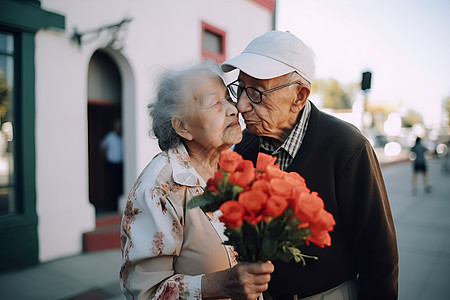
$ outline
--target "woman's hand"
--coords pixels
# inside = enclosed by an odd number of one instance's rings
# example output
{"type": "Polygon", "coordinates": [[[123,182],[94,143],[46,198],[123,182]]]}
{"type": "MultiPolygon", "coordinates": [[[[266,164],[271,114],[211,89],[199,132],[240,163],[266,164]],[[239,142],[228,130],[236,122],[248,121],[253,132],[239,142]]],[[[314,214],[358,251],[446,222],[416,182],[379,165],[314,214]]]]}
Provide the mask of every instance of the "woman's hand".
{"type": "Polygon", "coordinates": [[[255,263],[239,263],[230,269],[210,274],[204,275],[202,279],[202,297],[206,299],[209,298],[228,298],[253,300],[257,299],[259,295],[267,289],[271,277],[270,275],[274,270],[274,265],[270,262],[257,262],[255,263]]]}

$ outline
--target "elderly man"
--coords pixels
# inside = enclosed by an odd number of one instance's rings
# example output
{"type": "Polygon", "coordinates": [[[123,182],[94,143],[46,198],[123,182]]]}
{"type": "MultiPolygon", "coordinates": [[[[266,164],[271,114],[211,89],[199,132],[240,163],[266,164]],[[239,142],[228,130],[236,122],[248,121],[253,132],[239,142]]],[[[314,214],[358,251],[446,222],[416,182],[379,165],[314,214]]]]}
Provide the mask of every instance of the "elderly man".
{"type": "Polygon", "coordinates": [[[234,149],[246,158],[255,161],[259,151],[276,156],[283,170],[297,172],[304,177],[311,190],[317,191],[324,201],[326,209],[334,215],[336,222],[331,247],[320,248],[312,245],[305,248],[304,253],[320,257],[318,261],[309,260],[305,267],[300,264],[276,262],[266,299],[378,299],[397,299],[398,287],[398,256],[396,235],[387,194],[377,158],[369,142],[354,126],[322,112],[308,100],[315,72],[314,53],[300,39],[288,32],[272,31],[255,38],[241,54],[223,63],[221,68],[226,72],[236,69],[240,70],[238,79],[228,85],[229,92],[236,98],[238,111],[242,113],[246,126],[243,140],[234,149]]]}

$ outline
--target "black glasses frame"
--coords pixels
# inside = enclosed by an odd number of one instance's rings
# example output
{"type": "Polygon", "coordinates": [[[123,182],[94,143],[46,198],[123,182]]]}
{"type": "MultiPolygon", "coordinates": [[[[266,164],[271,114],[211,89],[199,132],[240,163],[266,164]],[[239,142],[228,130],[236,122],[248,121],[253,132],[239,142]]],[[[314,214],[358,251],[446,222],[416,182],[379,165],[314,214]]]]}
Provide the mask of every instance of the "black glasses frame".
{"type": "Polygon", "coordinates": [[[236,83],[240,80],[235,80],[235,81],[227,85],[227,89],[229,90],[230,95],[231,95],[237,100],[239,99],[243,89],[252,103],[258,104],[262,102],[262,97],[264,94],[272,92],[294,84],[297,84],[302,85],[302,83],[300,82],[293,82],[283,85],[270,89],[263,91],[258,90],[257,88],[251,87],[243,87],[236,83]],[[256,92],[259,94],[259,100],[257,100],[253,99],[249,90],[256,92]]]}

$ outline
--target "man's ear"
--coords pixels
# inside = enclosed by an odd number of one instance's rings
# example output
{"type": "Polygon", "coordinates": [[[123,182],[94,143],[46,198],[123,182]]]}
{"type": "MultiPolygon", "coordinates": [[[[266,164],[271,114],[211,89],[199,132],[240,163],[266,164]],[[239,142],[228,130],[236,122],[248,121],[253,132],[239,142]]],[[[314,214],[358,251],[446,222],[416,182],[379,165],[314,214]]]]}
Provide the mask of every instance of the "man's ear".
{"type": "Polygon", "coordinates": [[[297,94],[297,97],[292,104],[291,109],[294,112],[299,112],[304,106],[310,94],[310,90],[308,87],[301,85],[299,86],[299,90],[297,94]]]}
{"type": "Polygon", "coordinates": [[[185,122],[178,116],[176,116],[172,118],[172,126],[176,133],[186,140],[191,140],[194,138],[193,137],[189,131],[189,128],[185,122]]]}

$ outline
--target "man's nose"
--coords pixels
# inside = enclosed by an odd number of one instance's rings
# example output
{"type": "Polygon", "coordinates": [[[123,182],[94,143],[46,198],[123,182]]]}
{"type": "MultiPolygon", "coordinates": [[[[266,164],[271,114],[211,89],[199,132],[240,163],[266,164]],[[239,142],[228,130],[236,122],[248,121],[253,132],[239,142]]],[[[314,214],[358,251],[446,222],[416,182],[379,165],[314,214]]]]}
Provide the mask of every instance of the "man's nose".
{"type": "Polygon", "coordinates": [[[252,110],[251,102],[246,92],[243,92],[237,100],[237,109],[240,113],[244,113],[252,110]]]}

